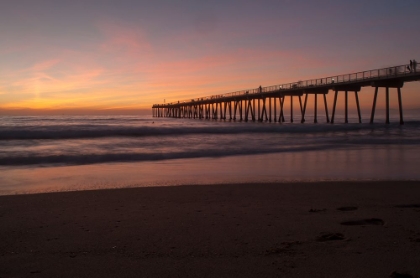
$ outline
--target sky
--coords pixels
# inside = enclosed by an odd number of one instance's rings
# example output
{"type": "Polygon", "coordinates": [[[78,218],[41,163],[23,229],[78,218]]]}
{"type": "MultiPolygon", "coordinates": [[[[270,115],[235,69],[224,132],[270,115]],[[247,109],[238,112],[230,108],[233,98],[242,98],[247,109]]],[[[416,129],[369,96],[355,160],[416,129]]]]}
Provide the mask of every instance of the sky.
{"type": "MultiPolygon", "coordinates": [[[[118,0],[75,0],[71,1],[47,0],[4,0],[0,5],[0,115],[69,113],[73,114],[96,113],[151,113],[151,105],[162,103],[279,84],[405,64],[411,59],[420,60],[420,22],[418,18],[419,0],[355,0],[351,1],[307,0],[214,1],[118,0]]],[[[415,109],[420,108],[420,81],[405,84],[403,90],[404,107],[415,109]]],[[[374,88],[366,88],[361,91],[361,106],[371,106],[374,88]]]]}

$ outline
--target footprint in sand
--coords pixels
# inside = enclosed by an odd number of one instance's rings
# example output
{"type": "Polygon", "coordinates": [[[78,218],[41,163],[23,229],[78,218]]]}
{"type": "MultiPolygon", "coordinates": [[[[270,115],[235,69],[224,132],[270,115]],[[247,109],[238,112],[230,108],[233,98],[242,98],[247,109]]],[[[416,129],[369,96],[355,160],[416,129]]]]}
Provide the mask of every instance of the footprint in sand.
{"type": "Polygon", "coordinates": [[[413,276],[407,273],[399,273],[395,271],[391,273],[390,278],[414,278],[413,276]]]}
{"type": "Polygon", "coordinates": [[[345,207],[341,207],[337,208],[337,210],[342,211],[353,211],[358,209],[358,207],[354,206],[343,206],[345,207]]]}
{"type": "Polygon", "coordinates": [[[349,226],[356,225],[381,225],[381,226],[385,224],[385,223],[382,219],[376,218],[371,218],[369,219],[364,219],[360,220],[350,221],[341,222],[341,225],[351,225],[349,226]]]}
{"type": "Polygon", "coordinates": [[[325,207],[324,209],[310,209],[309,212],[314,212],[312,213],[321,212],[325,212],[326,211],[325,207]]]}
{"type": "Polygon", "coordinates": [[[322,241],[320,242],[327,241],[337,240],[341,240],[345,239],[344,235],[340,233],[323,233],[325,234],[321,234],[317,239],[317,241],[322,241]]]}
{"type": "Polygon", "coordinates": [[[403,205],[397,205],[394,207],[401,208],[420,208],[420,204],[407,204],[403,205]]]}

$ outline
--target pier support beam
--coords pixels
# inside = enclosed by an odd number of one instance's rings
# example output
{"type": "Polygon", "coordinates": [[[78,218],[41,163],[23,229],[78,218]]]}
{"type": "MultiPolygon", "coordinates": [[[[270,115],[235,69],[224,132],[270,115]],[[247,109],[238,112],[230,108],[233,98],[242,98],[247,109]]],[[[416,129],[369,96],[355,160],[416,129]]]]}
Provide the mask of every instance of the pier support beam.
{"type": "Polygon", "coordinates": [[[284,109],[283,111],[284,106],[285,96],[290,97],[290,122],[293,123],[294,121],[294,97],[298,97],[300,109],[301,114],[303,114],[303,107],[302,103],[301,94],[293,94],[289,95],[284,95],[279,98],[280,102],[280,115],[278,120],[279,122],[283,122],[285,121],[284,116],[284,109]]]}
{"type": "Polygon", "coordinates": [[[314,95],[314,123],[318,123],[318,118],[317,120],[318,112],[317,113],[318,105],[318,95],[323,95],[324,97],[324,106],[325,106],[327,122],[329,122],[328,110],[327,105],[326,98],[326,94],[328,94],[328,89],[312,89],[310,90],[305,90],[302,92],[306,95],[305,96],[304,102],[302,110],[302,116],[301,123],[303,123],[306,121],[305,119],[307,103],[308,101],[309,95],[314,95]]]}
{"type": "Polygon", "coordinates": [[[300,108],[302,118],[303,116],[303,108],[301,96],[300,95],[298,96],[300,108]]]}
{"type": "Polygon", "coordinates": [[[244,120],[243,119],[243,102],[244,101],[240,100],[240,121],[244,120]]]}
{"type": "Polygon", "coordinates": [[[245,119],[246,123],[248,121],[248,117],[249,113],[251,113],[251,117],[252,121],[255,121],[255,98],[254,100],[249,99],[245,109],[245,119]],[[254,105],[252,105],[253,103],[254,105]]]}
{"type": "Polygon", "coordinates": [[[345,123],[348,123],[348,92],[346,89],[345,94],[345,123]]]}
{"type": "Polygon", "coordinates": [[[277,122],[277,113],[276,108],[277,104],[276,106],[277,100],[276,102],[276,98],[275,96],[273,102],[274,100],[274,122],[277,122]]]}
{"type": "Polygon", "coordinates": [[[323,94],[324,102],[325,109],[326,115],[326,119],[328,124],[330,122],[329,117],[327,102],[326,94],[323,94]]]}
{"type": "Polygon", "coordinates": [[[404,124],[403,117],[402,99],[401,98],[401,88],[397,88],[398,92],[398,96],[399,108],[400,120],[400,124],[402,125],[404,124]]]}
{"type": "Polygon", "coordinates": [[[362,123],[361,114],[359,102],[358,93],[359,92],[355,91],[355,97],[357,108],[358,113],[359,123],[362,123]]]}
{"type": "Polygon", "coordinates": [[[233,120],[236,121],[236,116],[238,105],[239,102],[235,100],[234,103],[234,109],[233,116],[233,120]]]}
{"type": "Polygon", "coordinates": [[[268,121],[267,109],[266,104],[266,97],[263,97],[263,105],[262,110],[261,121],[268,121]],[[265,120],[264,118],[265,115],[265,120]]]}
{"type": "Polygon", "coordinates": [[[279,99],[280,104],[279,121],[278,119],[279,123],[281,123],[285,122],[284,114],[283,112],[284,100],[285,96],[281,96],[279,99]]]}
{"type": "Polygon", "coordinates": [[[337,100],[338,92],[339,91],[335,90],[334,100],[333,103],[333,107],[331,119],[331,122],[333,125],[334,121],[335,113],[337,100]]]}
{"type": "Polygon", "coordinates": [[[386,87],[386,124],[390,124],[389,117],[389,87],[386,87]]]}
{"type": "Polygon", "coordinates": [[[305,121],[305,116],[307,103],[308,97],[308,93],[306,93],[305,96],[304,104],[302,114],[301,123],[304,123],[305,121]]]}
{"type": "Polygon", "coordinates": [[[376,103],[378,91],[378,87],[375,87],[375,90],[373,102],[371,115],[370,124],[373,124],[374,118],[376,107],[376,103]]]}
{"type": "Polygon", "coordinates": [[[291,116],[290,121],[292,124],[293,122],[293,96],[290,96],[290,118],[291,116]]]}
{"type": "Polygon", "coordinates": [[[395,80],[397,81],[389,82],[391,81],[383,82],[378,82],[372,83],[372,87],[373,85],[375,87],[375,91],[372,108],[370,123],[373,124],[375,114],[376,106],[377,95],[378,93],[379,87],[384,87],[385,89],[385,122],[386,124],[390,124],[390,115],[389,92],[389,88],[395,88],[397,89],[398,99],[399,113],[400,119],[400,124],[402,125],[404,124],[403,115],[403,111],[401,95],[401,89],[403,85],[402,81],[395,80]]]}
{"type": "Polygon", "coordinates": [[[342,91],[345,92],[344,97],[344,122],[346,123],[350,122],[348,120],[348,93],[349,91],[353,91],[355,92],[356,104],[359,117],[359,123],[361,123],[361,116],[359,102],[357,93],[361,90],[361,86],[349,85],[345,85],[343,86],[338,86],[334,88],[335,92],[334,98],[333,109],[331,119],[331,123],[334,123],[335,113],[338,94],[338,92],[342,91]]]}
{"type": "Polygon", "coordinates": [[[256,110],[255,99],[253,99],[253,106],[252,113],[253,111],[252,116],[252,121],[254,121],[254,123],[256,119],[255,114],[256,110]]]}
{"type": "Polygon", "coordinates": [[[314,104],[314,123],[315,123],[319,122],[317,120],[317,94],[315,94],[314,97],[315,97],[314,104]]]}

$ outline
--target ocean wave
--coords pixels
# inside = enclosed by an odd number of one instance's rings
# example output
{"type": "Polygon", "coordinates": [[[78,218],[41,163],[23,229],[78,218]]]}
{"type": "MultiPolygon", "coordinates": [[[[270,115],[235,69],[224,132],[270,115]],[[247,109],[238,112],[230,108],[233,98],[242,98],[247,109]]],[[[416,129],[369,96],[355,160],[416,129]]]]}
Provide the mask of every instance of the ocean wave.
{"type": "Polygon", "coordinates": [[[254,148],[240,149],[236,148],[230,149],[215,149],[195,150],[176,152],[135,153],[113,153],[91,154],[72,154],[50,155],[32,155],[28,156],[24,155],[18,155],[6,157],[0,157],[0,166],[13,166],[36,165],[79,165],[105,163],[122,162],[160,161],[165,160],[183,159],[192,158],[201,158],[222,157],[244,155],[264,154],[271,153],[312,151],[329,149],[333,148],[329,145],[308,145],[306,146],[285,146],[274,149],[266,148],[254,148]]]}
{"type": "Polygon", "coordinates": [[[14,117],[0,124],[0,166],[49,165],[75,165],[105,163],[171,160],[176,159],[246,155],[289,152],[321,151],[348,148],[368,148],[405,145],[420,145],[420,121],[408,121],[401,127],[398,122],[388,125],[381,123],[365,124],[332,124],[268,123],[240,122],[176,119],[140,119],[133,117],[109,117],[58,117],[54,118],[48,117],[14,117]]]}
{"type": "MultiPolygon", "coordinates": [[[[277,124],[255,123],[221,123],[220,127],[216,125],[202,126],[161,126],[145,125],[141,126],[123,125],[77,125],[19,126],[0,126],[0,140],[24,140],[53,139],[57,140],[64,139],[81,139],[94,138],[117,137],[132,137],[155,136],[177,135],[198,134],[229,134],[252,133],[270,133],[293,134],[314,134],[331,133],[335,134],[346,133],[375,133],[399,131],[399,126],[394,126],[392,131],[389,126],[384,125],[352,124],[336,124],[332,125],[328,124],[311,125],[307,124],[277,124]]],[[[420,133],[419,123],[407,123],[406,126],[411,126],[411,130],[420,133]]]]}
{"type": "Polygon", "coordinates": [[[323,151],[333,151],[343,149],[360,149],[358,150],[377,148],[399,147],[411,145],[415,146],[419,145],[418,140],[406,139],[408,140],[376,138],[372,139],[360,138],[321,138],[318,140],[310,140],[307,138],[302,140],[295,139],[292,144],[288,138],[283,142],[278,142],[274,139],[270,140],[262,140],[259,142],[255,139],[245,142],[240,142],[234,143],[234,141],[217,143],[213,141],[211,144],[204,143],[193,148],[174,141],[168,142],[163,145],[157,141],[155,145],[150,147],[144,152],[136,148],[136,142],[127,143],[122,149],[122,144],[115,146],[111,144],[102,146],[102,152],[95,152],[91,147],[83,148],[83,146],[77,147],[74,151],[66,149],[56,154],[46,151],[40,151],[22,150],[18,152],[10,153],[0,152],[0,166],[21,166],[30,165],[34,166],[51,165],[79,165],[104,163],[125,162],[157,161],[181,159],[198,158],[226,157],[230,156],[264,154],[277,153],[298,153],[312,151],[320,151],[320,155],[326,153],[323,151]],[[125,147],[126,151],[120,151],[124,149],[125,147]]]}

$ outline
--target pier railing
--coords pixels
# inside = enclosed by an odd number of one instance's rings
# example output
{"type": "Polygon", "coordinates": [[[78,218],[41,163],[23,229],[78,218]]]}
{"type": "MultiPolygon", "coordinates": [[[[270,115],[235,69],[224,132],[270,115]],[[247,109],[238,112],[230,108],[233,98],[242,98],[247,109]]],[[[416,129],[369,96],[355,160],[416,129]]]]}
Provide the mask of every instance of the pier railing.
{"type": "Polygon", "coordinates": [[[331,86],[331,85],[373,80],[387,79],[395,77],[395,78],[420,72],[420,67],[417,63],[415,68],[411,68],[409,64],[365,71],[322,78],[313,79],[288,83],[277,85],[242,90],[224,94],[219,94],[179,101],[167,103],[163,105],[155,104],[154,107],[173,105],[198,101],[202,101],[216,99],[231,98],[231,97],[264,93],[276,92],[277,91],[309,88],[331,86]]]}

